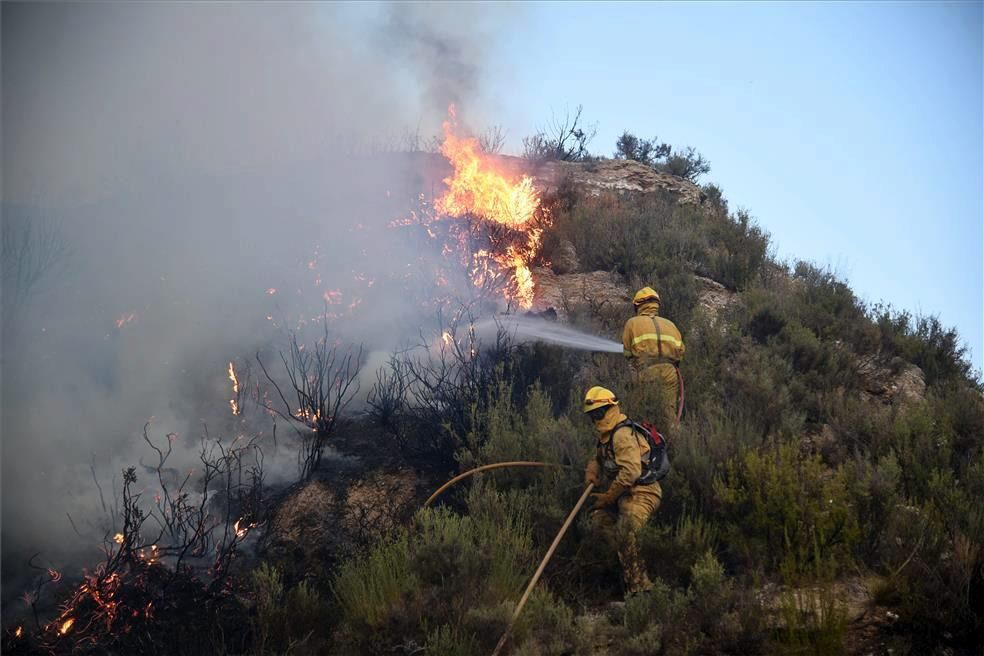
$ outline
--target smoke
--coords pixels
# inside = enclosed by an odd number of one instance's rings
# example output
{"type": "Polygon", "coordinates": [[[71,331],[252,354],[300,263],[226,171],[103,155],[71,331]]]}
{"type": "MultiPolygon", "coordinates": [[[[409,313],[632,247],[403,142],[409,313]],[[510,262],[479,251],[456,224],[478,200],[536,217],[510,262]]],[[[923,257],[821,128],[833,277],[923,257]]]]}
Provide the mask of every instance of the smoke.
{"type": "Polygon", "coordinates": [[[34,550],[62,563],[82,547],[65,514],[80,520],[99,506],[89,467],[92,462],[108,495],[113,472],[149,453],[140,433],[146,420],[156,440],[173,431],[184,449],[173,466],[190,467],[204,423],[212,433],[232,434],[243,427],[229,413],[228,361],[248,362],[259,349],[274,363],[286,329],[313,327],[322,313],[334,315],[342,338],[383,352],[419,329],[421,308],[427,299],[427,251],[386,226],[403,215],[428,183],[413,156],[379,156],[410,132],[436,133],[448,104],[481,100],[482,73],[504,10],[426,5],[360,6],[338,4],[37,4],[2,6],[4,239],[38,253],[49,247],[38,235],[56,235],[59,266],[44,269],[27,294],[4,265],[2,416],[3,470],[3,574],[6,583],[34,550]]]}

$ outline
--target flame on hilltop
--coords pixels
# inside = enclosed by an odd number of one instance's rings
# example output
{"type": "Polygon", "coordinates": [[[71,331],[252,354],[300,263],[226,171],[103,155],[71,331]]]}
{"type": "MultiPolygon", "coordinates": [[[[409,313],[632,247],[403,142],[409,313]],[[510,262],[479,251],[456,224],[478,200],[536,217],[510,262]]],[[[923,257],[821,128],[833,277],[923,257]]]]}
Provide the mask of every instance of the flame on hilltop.
{"type": "Polygon", "coordinates": [[[478,140],[472,137],[461,137],[456,134],[455,112],[453,104],[449,109],[449,119],[443,123],[445,138],[440,151],[451,163],[455,173],[444,180],[448,190],[433,204],[438,213],[453,217],[473,216],[504,227],[521,235],[518,243],[508,246],[503,253],[480,249],[472,254],[471,271],[472,283],[483,288],[503,270],[512,272],[512,284],[506,295],[525,309],[532,307],[534,284],[528,261],[539,247],[542,229],[533,223],[540,205],[540,198],[533,185],[533,178],[524,175],[517,181],[510,181],[515,177],[503,173],[492,158],[481,151],[478,140]]]}
{"type": "Polygon", "coordinates": [[[495,170],[494,164],[481,150],[477,139],[470,137],[458,137],[455,133],[455,113],[453,105],[449,110],[451,118],[443,123],[445,139],[441,146],[441,152],[451,163],[454,168],[454,174],[443,181],[448,187],[447,192],[435,202],[435,207],[439,212],[457,217],[470,213],[500,224],[521,229],[531,221],[540,204],[539,198],[533,186],[533,179],[524,175],[518,183],[512,183],[502,174],[495,170]]]}

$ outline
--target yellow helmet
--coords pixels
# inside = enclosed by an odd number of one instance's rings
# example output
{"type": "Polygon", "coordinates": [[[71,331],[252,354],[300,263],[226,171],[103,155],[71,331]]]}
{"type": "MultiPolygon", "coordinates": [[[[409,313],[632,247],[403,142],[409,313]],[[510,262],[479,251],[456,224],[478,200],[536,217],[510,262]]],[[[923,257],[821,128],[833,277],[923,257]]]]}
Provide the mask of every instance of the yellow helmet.
{"type": "Polygon", "coordinates": [[[637,291],[633,299],[633,305],[637,307],[645,303],[655,302],[660,305],[661,301],[659,294],[655,290],[650,287],[645,287],[637,291]]]}
{"type": "Polygon", "coordinates": [[[599,386],[595,386],[588,390],[585,396],[583,404],[583,413],[589,413],[599,408],[603,408],[609,406],[616,406],[620,403],[614,393],[607,389],[599,386]]]}

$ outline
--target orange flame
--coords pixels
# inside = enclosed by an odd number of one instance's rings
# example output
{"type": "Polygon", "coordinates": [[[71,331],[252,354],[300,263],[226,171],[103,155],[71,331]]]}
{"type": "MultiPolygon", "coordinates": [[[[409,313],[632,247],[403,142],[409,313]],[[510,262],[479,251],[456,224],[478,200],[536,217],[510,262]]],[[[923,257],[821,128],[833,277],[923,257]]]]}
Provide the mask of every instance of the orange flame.
{"type": "Polygon", "coordinates": [[[124,535],[121,533],[116,533],[113,539],[116,544],[122,544],[124,541],[124,535]]]}
{"type": "Polygon", "coordinates": [[[234,363],[230,360],[228,367],[229,378],[233,384],[233,390],[235,397],[229,401],[232,413],[235,417],[241,413],[238,405],[239,387],[239,382],[234,367],[234,363]]]}
{"type": "Polygon", "coordinates": [[[488,270],[512,270],[514,289],[506,295],[512,296],[522,308],[529,309],[533,302],[534,285],[527,258],[539,248],[542,229],[532,224],[540,205],[540,198],[533,184],[533,178],[523,175],[517,182],[498,170],[494,160],[482,152],[478,140],[472,137],[459,137],[455,132],[455,111],[452,105],[449,109],[450,119],[443,124],[445,139],[441,146],[441,152],[450,162],[454,169],[453,175],[443,180],[448,189],[433,205],[439,213],[453,217],[472,215],[521,233],[526,237],[522,248],[511,246],[503,253],[490,253],[481,249],[473,255],[472,283],[482,288],[490,279],[488,270]]]}
{"type": "Polygon", "coordinates": [[[23,628],[22,626],[18,626],[15,631],[15,637],[19,638],[22,637],[23,633],[23,628]]]}
{"type": "Polygon", "coordinates": [[[64,635],[69,631],[75,622],[75,618],[69,618],[63,622],[59,629],[59,634],[64,635]]]}
{"type": "Polygon", "coordinates": [[[245,538],[249,530],[257,527],[257,523],[251,523],[240,526],[240,525],[244,518],[239,518],[234,524],[234,530],[237,538],[241,539],[245,538]]]}

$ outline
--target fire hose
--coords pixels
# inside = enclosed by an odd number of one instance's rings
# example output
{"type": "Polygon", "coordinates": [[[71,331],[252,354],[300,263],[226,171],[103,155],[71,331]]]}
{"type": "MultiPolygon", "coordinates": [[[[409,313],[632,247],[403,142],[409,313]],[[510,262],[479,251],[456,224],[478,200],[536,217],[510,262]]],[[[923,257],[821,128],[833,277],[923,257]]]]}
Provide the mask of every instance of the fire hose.
{"type": "MultiPolygon", "coordinates": [[[[557,534],[532,578],[516,607],[509,623],[494,651],[492,656],[497,656],[507,641],[514,625],[533,590],[550,560],[557,547],[594,487],[594,483],[589,483],[557,534]]],[[[482,471],[508,467],[551,467],[569,469],[574,469],[570,466],[536,461],[512,461],[508,462],[495,463],[478,467],[465,472],[451,479],[434,492],[424,503],[424,507],[428,507],[445,491],[456,483],[482,471]]]]}
{"type": "Polygon", "coordinates": [[[506,643],[514,625],[530,595],[535,587],[553,554],[575,517],[587,499],[589,494],[594,487],[594,483],[589,483],[557,534],[532,578],[517,605],[506,629],[491,655],[497,656],[506,643]]]}
{"type": "Polygon", "coordinates": [[[511,461],[509,462],[495,463],[478,467],[465,472],[451,479],[439,488],[424,502],[423,507],[429,507],[442,493],[455,484],[479,472],[500,468],[511,467],[549,467],[569,469],[574,469],[571,466],[554,463],[548,463],[537,461],[511,461]]]}

